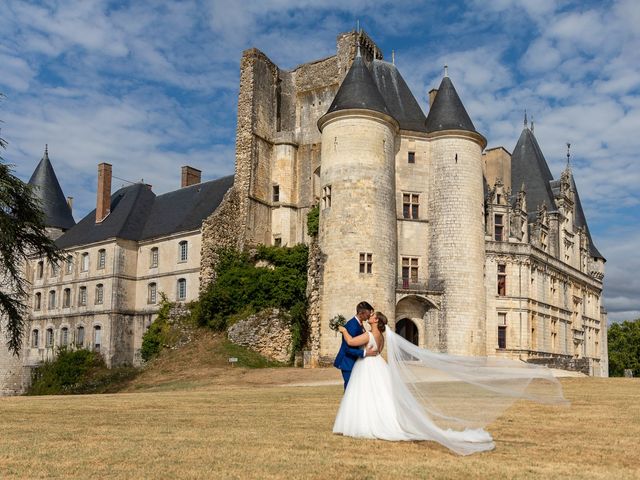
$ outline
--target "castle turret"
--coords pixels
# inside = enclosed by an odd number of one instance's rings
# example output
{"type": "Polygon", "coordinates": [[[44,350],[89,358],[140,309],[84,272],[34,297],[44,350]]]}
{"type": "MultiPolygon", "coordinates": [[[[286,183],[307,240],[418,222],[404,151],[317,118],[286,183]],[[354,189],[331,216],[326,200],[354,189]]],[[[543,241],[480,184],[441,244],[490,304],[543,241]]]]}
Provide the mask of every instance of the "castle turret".
{"type": "Polygon", "coordinates": [[[445,75],[441,83],[426,120],[426,127],[431,143],[432,174],[429,192],[430,235],[429,258],[429,271],[431,287],[442,291],[442,305],[436,333],[427,331],[427,335],[437,335],[440,349],[454,354],[475,355],[485,354],[485,298],[484,275],[485,254],[483,222],[483,190],[482,151],[486,145],[486,140],[475,129],[450,79],[445,75]]]}
{"type": "Polygon", "coordinates": [[[322,134],[320,222],[319,245],[324,257],[320,313],[322,342],[320,355],[335,354],[341,339],[329,329],[329,320],[336,315],[352,316],[359,301],[366,300],[390,318],[394,319],[397,245],[395,193],[395,158],[398,123],[391,115],[363,59],[358,54],[328,111],[317,123],[322,134]]]}
{"type": "Polygon", "coordinates": [[[41,160],[37,166],[28,183],[34,187],[34,194],[40,202],[44,215],[45,224],[50,235],[55,239],[64,232],[75,225],[70,206],[64,195],[48,156],[48,148],[45,146],[45,151],[41,160]]]}

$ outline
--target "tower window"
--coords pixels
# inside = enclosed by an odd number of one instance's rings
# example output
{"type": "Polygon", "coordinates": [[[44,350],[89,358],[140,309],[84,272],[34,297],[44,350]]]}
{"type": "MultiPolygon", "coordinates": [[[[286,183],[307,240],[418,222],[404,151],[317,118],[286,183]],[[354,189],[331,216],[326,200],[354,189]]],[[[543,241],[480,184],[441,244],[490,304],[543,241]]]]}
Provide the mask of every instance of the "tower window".
{"type": "Polygon", "coordinates": [[[37,265],[37,278],[40,279],[43,277],[44,262],[43,261],[39,261],[37,265]]]}
{"type": "Polygon", "coordinates": [[[498,268],[497,281],[497,290],[499,296],[506,296],[506,264],[499,264],[497,268],[498,268]]]}
{"type": "Polygon", "coordinates": [[[322,203],[323,209],[326,208],[331,207],[331,185],[328,185],[322,188],[322,203]]]}
{"type": "Polygon", "coordinates": [[[359,272],[361,273],[372,274],[372,253],[362,253],[362,251],[359,255],[359,272]]]}
{"type": "Polygon", "coordinates": [[[36,328],[32,333],[32,342],[31,344],[32,348],[38,348],[39,346],[39,332],[36,328]]]}
{"type": "Polygon", "coordinates": [[[280,192],[279,185],[274,185],[273,187],[273,191],[272,198],[273,202],[279,202],[280,200],[280,192]]]}
{"type": "Polygon", "coordinates": [[[415,194],[403,193],[403,218],[410,219],[418,219],[419,215],[419,194],[415,194]]]}
{"type": "Polygon", "coordinates": [[[501,214],[496,214],[494,217],[494,235],[495,241],[503,241],[504,226],[503,223],[503,215],[501,214]]]}
{"type": "Polygon", "coordinates": [[[36,292],[38,293],[35,293],[34,304],[34,310],[40,310],[41,308],[41,298],[42,296],[40,292],[36,292]]]}
{"type": "Polygon", "coordinates": [[[415,152],[411,151],[409,151],[408,154],[408,163],[411,164],[415,164],[415,152]]]}

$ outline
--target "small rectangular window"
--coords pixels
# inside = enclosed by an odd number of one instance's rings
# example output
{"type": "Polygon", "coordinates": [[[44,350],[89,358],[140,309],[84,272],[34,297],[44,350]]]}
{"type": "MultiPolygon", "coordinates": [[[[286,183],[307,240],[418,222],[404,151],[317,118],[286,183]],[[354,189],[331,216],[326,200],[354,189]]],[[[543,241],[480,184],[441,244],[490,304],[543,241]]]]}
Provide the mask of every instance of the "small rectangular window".
{"type": "Polygon", "coordinates": [[[411,151],[409,151],[408,154],[408,163],[411,164],[415,164],[415,152],[411,151]]]}
{"type": "Polygon", "coordinates": [[[498,348],[501,349],[505,349],[506,347],[506,331],[507,327],[499,324],[498,329],[498,348]]]}
{"type": "Polygon", "coordinates": [[[506,296],[506,265],[502,264],[499,264],[498,267],[497,290],[499,296],[506,296]]]}
{"type": "Polygon", "coordinates": [[[103,269],[105,268],[106,260],[106,252],[104,249],[100,249],[98,253],[98,263],[97,268],[99,269],[103,269]]]}
{"type": "Polygon", "coordinates": [[[331,185],[328,185],[322,188],[322,209],[326,208],[331,207],[331,185]]]}
{"type": "Polygon", "coordinates": [[[359,272],[361,273],[372,274],[372,253],[368,253],[364,252],[359,254],[359,272]]]}
{"type": "Polygon", "coordinates": [[[179,261],[182,262],[186,262],[188,258],[188,245],[187,241],[181,241],[179,244],[179,261]]]}
{"type": "Polygon", "coordinates": [[[159,251],[157,247],[155,247],[151,249],[150,256],[150,268],[154,268],[158,267],[158,263],[159,251]]]}
{"type": "Polygon", "coordinates": [[[89,254],[87,253],[83,253],[81,257],[81,271],[85,272],[88,271],[89,267],[89,254]]]}
{"type": "Polygon", "coordinates": [[[403,193],[403,218],[410,219],[419,219],[419,194],[403,193]]]}
{"type": "Polygon", "coordinates": [[[419,259],[412,257],[402,257],[402,278],[403,288],[409,288],[410,284],[414,284],[418,283],[418,269],[419,259]]]}
{"type": "Polygon", "coordinates": [[[273,202],[279,202],[280,200],[280,194],[279,185],[274,185],[273,188],[273,192],[272,196],[273,202]]]}
{"type": "Polygon", "coordinates": [[[499,214],[496,214],[494,218],[494,235],[495,241],[503,241],[504,226],[503,223],[503,215],[499,214]]]}
{"type": "Polygon", "coordinates": [[[79,306],[86,306],[87,304],[87,290],[85,286],[79,288],[78,303],[79,306]]]}

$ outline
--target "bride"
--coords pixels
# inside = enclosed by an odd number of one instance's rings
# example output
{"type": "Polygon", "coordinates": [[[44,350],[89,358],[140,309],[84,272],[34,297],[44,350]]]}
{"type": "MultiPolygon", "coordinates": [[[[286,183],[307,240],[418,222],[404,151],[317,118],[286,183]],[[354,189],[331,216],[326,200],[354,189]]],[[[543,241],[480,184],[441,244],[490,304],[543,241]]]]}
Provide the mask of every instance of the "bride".
{"type": "Polygon", "coordinates": [[[566,404],[560,385],[549,369],[513,360],[488,357],[465,357],[433,352],[417,347],[392,331],[386,329],[387,319],[381,312],[376,312],[368,319],[371,330],[353,338],[343,326],[339,328],[349,346],[372,348],[381,353],[387,343],[387,363],[380,354],[359,359],[355,364],[335,421],[333,432],[353,437],[374,438],[394,441],[429,440],[435,441],[462,455],[493,449],[495,445],[491,436],[484,428],[519,398],[545,403],[566,404]]]}

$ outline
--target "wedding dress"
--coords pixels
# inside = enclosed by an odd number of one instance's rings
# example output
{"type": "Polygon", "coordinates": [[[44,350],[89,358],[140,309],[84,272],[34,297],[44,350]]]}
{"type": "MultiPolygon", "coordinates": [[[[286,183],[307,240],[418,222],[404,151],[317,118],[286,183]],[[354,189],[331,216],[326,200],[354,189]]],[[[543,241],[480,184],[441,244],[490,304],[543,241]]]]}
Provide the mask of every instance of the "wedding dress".
{"type": "MultiPolygon", "coordinates": [[[[334,423],[333,432],[354,437],[373,438],[394,441],[431,440],[439,443],[459,454],[464,455],[493,449],[495,445],[490,435],[484,428],[516,400],[527,399],[545,403],[566,403],[559,383],[547,368],[512,360],[487,357],[465,357],[433,352],[419,348],[388,329],[385,333],[388,363],[379,355],[357,360],[334,423]]],[[[369,332],[368,348],[378,348],[374,336],[369,332]]]]}

